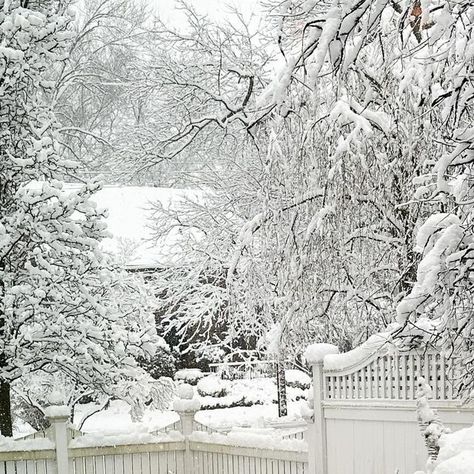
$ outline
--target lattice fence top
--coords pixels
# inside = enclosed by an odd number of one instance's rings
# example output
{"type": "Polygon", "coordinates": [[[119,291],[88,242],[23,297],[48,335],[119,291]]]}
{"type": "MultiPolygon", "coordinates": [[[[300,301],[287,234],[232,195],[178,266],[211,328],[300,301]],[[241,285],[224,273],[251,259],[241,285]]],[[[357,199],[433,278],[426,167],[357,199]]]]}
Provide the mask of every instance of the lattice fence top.
{"type": "Polygon", "coordinates": [[[365,399],[398,400],[415,400],[417,389],[417,377],[424,377],[433,390],[433,400],[454,400],[458,398],[455,387],[457,378],[456,366],[452,359],[438,352],[432,351],[409,352],[383,353],[377,353],[367,358],[351,368],[324,371],[324,387],[325,399],[332,400],[361,400],[365,399]]]}

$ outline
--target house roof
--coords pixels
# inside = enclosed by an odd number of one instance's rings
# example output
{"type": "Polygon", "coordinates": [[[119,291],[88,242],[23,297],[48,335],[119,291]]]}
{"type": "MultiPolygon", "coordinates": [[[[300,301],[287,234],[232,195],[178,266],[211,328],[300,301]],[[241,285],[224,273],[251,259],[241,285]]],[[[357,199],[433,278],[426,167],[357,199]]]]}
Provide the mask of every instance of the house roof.
{"type": "Polygon", "coordinates": [[[156,205],[161,204],[162,209],[179,211],[186,201],[195,201],[200,199],[202,192],[195,190],[129,186],[106,186],[93,197],[98,207],[107,209],[108,213],[106,220],[111,237],[104,240],[102,246],[105,251],[113,253],[123,258],[127,267],[133,270],[151,269],[165,265],[176,258],[176,251],[183,236],[178,229],[170,231],[165,238],[156,239],[151,228],[153,221],[153,214],[156,210],[156,205]]]}

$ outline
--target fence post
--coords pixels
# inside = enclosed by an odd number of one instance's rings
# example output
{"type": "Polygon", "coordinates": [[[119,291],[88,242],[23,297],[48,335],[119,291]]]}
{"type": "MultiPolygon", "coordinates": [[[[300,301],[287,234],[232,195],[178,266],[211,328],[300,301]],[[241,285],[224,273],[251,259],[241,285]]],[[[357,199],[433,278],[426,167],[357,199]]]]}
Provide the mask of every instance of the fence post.
{"type": "Polygon", "coordinates": [[[44,411],[47,418],[51,423],[53,433],[56,452],[57,474],[69,474],[68,443],[68,437],[67,428],[70,415],[70,409],[66,406],[49,406],[44,411]]]}
{"type": "Polygon", "coordinates": [[[303,418],[307,424],[307,429],[305,439],[308,445],[308,474],[316,474],[316,458],[315,454],[316,438],[315,432],[314,411],[314,395],[312,391],[309,394],[307,402],[308,406],[303,405],[301,410],[301,414],[303,418]]]}
{"type": "MultiPolygon", "coordinates": [[[[327,474],[327,451],[326,424],[324,416],[324,409],[323,405],[324,399],[324,387],[323,364],[323,360],[319,360],[312,363],[313,381],[313,393],[314,415],[314,427],[309,434],[311,434],[310,438],[311,444],[308,446],[313,446],[315,449],[309,449],[309,456],[314,458],[308,464],[314,465],[314,474],[323,474],[327,474]]],[[[310,468],[310,474],[313,473],[310,468]]]]}
{"type": "Polygon", "coordinates": [[[185,474],[193,474],[195,473],[193,456],[189,444],[189,437],[194,430],[193,423],[196,412],[200,410],[200,401],[194,398],[194,390],[189,384],[183,384],[178,387],[178,397],[174,402],[173,407],[180,417],[181,425],[181,431],[185,439],[184,471],[185,474]]]}

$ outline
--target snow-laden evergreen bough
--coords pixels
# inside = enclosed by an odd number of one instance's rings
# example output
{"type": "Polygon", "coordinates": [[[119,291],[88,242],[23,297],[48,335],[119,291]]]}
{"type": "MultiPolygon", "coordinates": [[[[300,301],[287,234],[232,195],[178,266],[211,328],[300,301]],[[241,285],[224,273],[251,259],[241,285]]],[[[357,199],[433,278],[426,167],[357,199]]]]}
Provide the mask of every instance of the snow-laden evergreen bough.
{"type": "Polygon", "coordinates": [[[297,80],[313,91],[317,102],[322,104],[321,89],[330,79],[337,100],[330,104],[328,114],[339,124],[340,136],[333,152],[333,160],[344,162],[359,151],[365,142],[374,154],[387,155],[387,178],[394,166],[413,166],[412,181],[416,188],[414,195],[404,197],[405,201],[386,211],[398,213],[413,203],[421,203],[424,215],[416,237],[415,250],[422,255],[412,284],[407,278],[397,309],[397,319],[404,327],[414,325],[421,314],[437,320],[445,350],[459,358],[464,367],[457,383],[458,390],[467,393],[474,387],[472,348],[474,325],[472,315],[474,304],[473,278],[474,252],[473,228],[474,182],[472,171],[474,156],[473,99],[474,5],[468,0],[452,1],[390,2],[386,0],[336,1],[328,2],[287,0],[283,2],[273,2],[273,11],[277,20],[279,43],[285,58],[285,64],[262,100],[286,110],[291,102],[291,87],[297,80]],[[400,147],[394,146],[401,137],[400,147]]]}
{"type": "Polygon", "coordinates": [[[158,342],[147,295],[131,278],[113,270],[99,248],[100,240],[107,235],[103,221],[104,213],[94,206],[89,197],[100,188],[97,183],[87,183],[77,192],[65,192],[63,181],[74,176],[75,164],[63,158],[58,143],[58,125],[52,112],[51,98],[62,63],[67,60],[65,53],[70,36],[68,25],[70,20],[61,3],[56,1],[34,3],[7,1],[0,3],[0,345],[0,430],[3,435],[12,435],[10,392],[17,381],[25,381],[33,373],[53,374],[59,372],[68,380],[70,391],[63,402],[90,390],[114,395],[126,385],[128,399],[134,401],[156,390],[149,377],[137,367],[137,358],[152,355],[158,342]]]}

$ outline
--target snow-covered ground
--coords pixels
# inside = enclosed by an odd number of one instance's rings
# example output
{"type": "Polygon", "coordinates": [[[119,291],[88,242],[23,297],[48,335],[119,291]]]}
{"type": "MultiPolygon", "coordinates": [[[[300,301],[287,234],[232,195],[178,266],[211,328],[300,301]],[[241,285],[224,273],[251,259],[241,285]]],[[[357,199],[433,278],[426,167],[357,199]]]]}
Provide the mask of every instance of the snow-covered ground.
{"type": "MultiPolygon", "coordinates": [[[[130,414],[130,407],[124,402],[117,400],[111,403],[108,409],[97,413],[88,418],[84,424],[83,431],[89,433],[115,434],[130,432],[156,431],[178,420],[178,413],[171,411],[146,410],[141,423],[133,423],[130,414]]],[[[261,427],[279,419],[276,404],[267,404],[249,407],[239,407],[199,411],[196,416],[197,421],[213,428],[244,427],[261,427]]],[[[306,402],[289,402],[289,415],[284,419],[291,420],[301,419],[300,412],[301,404],[306,402]]],[[[82,418],[94,408],[93,404],[79,406],[76,410],[74,421],[76,425],[80,422],[82,418]]]]}

